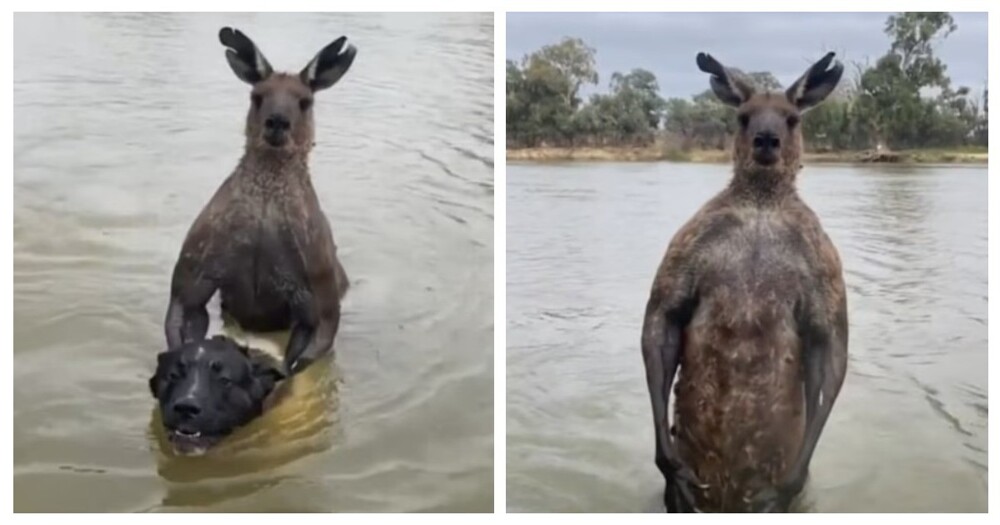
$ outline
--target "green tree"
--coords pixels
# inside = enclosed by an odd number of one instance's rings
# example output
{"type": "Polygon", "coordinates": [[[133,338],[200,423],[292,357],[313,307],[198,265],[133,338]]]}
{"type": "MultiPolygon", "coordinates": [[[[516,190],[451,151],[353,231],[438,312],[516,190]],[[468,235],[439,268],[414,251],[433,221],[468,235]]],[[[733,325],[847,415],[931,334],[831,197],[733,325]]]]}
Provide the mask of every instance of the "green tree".
{"type": "Polygon", "coordinates": [[[597,79],[594,51],[578,39],[568,38],[557,44],[547,46],[527,56],[519,64],[507,60],[507,132],[509,145],[522,146],[562,145],[573,140],[574,114],[579,107],[578,91],[584,83],[596,83],[597,79]]]}
{"type": "Polygon", "coordinates": [[[564,38],[560,43],[546,46],[530,56],[527,62],[527,69],[532,70],[540,69],[539,74],[548,74],[558,78],[566,104],[575,109],[580,103],[578,96],[580,88],[585,84],[597,84],[599,78],[596,68],[595,50],[587,45],[579,38],[564,38]]]}
{"type": "Polygon", "coordinates": [[[695,139],[695,131],[698,122],[696,118],[694,105],[690,100],[679,98],[672,98],[665,101],[664,114],[664,131],[675,134],[682,139],[682,146],[685,150],[691,147],[695,139]]]}
{"type": "Polygon", "coordinates": [[[781,84],[771,72],[756,72],[744,73],[738,69],[734,69],[737,73],[741,75],[752,84],[760,91],[778,91],[783,89],[781,84]]]}
{"type": "Polygon", "coordinates": [[[855,115],[864,122],[871,136],[877,144],[886,144],[893,148],[926,146],[938,142],[954,142],[957,138],[954,132],[954,118],[948,117],[934,100],[925,99],[923,93],[935,88],[948,98],[958,94],[950,92],[950,80],[946,74],[946,67],[940,59],[934,56],[934,44],[945,38],[957,28],[952,17],[946,13],[903,13],[889,16],[884,31],[892,39],[889,52],[878,60],[875,65],[861,73],[860,88],[855,115]]]}
{"type": "Polygon", "coordinates": [[[652,132],[659,128],[665,102],[659,94],[659,86],[655,75],[648,70],[637,68],[626,74],[614,73],[611,78],[610,86],[613,96],[618,98],[622,109],[630,113],[636,113],[642,116],[645,122],[641,127],[644,132],[652,132]]]}
{"type": "MultiPolygon", "coordinates": [[[[735,109],[718,101],[710,89],[688,98],[662,99],[655,74],[639,68],[611,74],[606,92],[594,94],[585,103],[579,94],[585,85],[597,85],[596,51],[577,38],[565,38],[557,44],[548,45],[516,62],[507,60],[507,147],[600,145],[609,146],[650,144],[662,133],[670,140],[679,139],[683,148],[727,148],[737,128],[735,109]]],[[[967,87],[952,88],[946,65],[934,54],[935,47],[958,27],[949,13],[900,13],[889,16],[883,29],[889,40],[887,52],[872,64],[855,65],[828,100],[809,111],[802,124],[806,147],[815,150],[865,149],[882,144],[896,149],[973,144],[986,145],[988,133],[988,91],[985,86],[978,97],[967,87]]],[[[744,72],[733,70],[762,91],[778,91],[784,88],[770,72],[744,72]]]]}
{"type": "Polygon", "coordinates": [[[706,90],[693,97],[694,107],[694,117],[697,124],[695,129],[698,139],[697,146],[704,148],[724,149],[729,145],[730,139],[737,129],[735,109],[720,102],[711,90],[706,90]]]}
{"type": "Polygon", "coordinates": [[[941,60],[934,56],[933,47],[957,29],[954,19],[949,13],[937,12],[909,12],[888,16],[884,31],[892,40],[889,53],[900,57],[899,65],[908,80],[919,87],[932,86],[947,87],[949,81],[945,73],[946,67],[941,60]]]}

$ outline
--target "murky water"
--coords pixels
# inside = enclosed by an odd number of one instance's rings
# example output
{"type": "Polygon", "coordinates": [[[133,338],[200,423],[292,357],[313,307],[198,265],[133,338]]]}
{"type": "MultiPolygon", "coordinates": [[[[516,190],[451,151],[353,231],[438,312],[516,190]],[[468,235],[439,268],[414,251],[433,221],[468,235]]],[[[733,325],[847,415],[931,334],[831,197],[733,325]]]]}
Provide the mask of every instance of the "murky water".
{"type": "Polygon", "coordinates": [[[493,491],[493,15],[17,15],[14,20],[14,510],[21,511],[223,510],[228,511],[492,511],[493,491]],[[229,69],[216,33],[224,24],[239,27],[255,39],[275,68],[299,71],[326,43],[345,33],[360,50],[351,70],[337,86],[316,96],[317,144],[311,159],[313,179],[352,282],[336,343],[337,355],[296,378],[282,403],[213,456],[183,461],[161,454],[147,380],[165,343],[162,331],[171,270],[188,226],[239,158],[249,89],[229,69]]]}
{"type": "MultiPolygon", "coordinates": [[[[849,374],[811,465],[811,476],[800,511],[985,511],[987,507],[987,177],[986,168],[945,167],[899,168],[807,166],[800,179],[800,190],[840,250],[848,288],[851,332],[849,374]]],[[[724,165],[648,164],[512,165],[508,167],[507,242],[507,500],[510,511],[624,512],[661,510],[662,479],[653,462],[653,431],[639,343],[642,317],[654,273],[675,230],[726,183],[730,174],[724,165]]]]}

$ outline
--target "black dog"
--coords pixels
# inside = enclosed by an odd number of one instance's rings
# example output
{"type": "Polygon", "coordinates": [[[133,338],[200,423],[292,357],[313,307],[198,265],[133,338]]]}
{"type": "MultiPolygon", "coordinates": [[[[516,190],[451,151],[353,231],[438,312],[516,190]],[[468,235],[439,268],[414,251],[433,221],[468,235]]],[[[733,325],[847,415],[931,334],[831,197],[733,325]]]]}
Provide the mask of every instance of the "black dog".
{"type": "Polygon", "coordinates": [[[271,356],[241,346],[225,336],[216,336],[210,339],[186,344],[179,348],[160,353],[156,371],[149,381],[150,391],[159,402],[164,426],[175,453],[185,455],[200,455],[223,438],[260,415],[266,406],[265,401],[285,375],[282,371],[282,364],[271,356]]]}

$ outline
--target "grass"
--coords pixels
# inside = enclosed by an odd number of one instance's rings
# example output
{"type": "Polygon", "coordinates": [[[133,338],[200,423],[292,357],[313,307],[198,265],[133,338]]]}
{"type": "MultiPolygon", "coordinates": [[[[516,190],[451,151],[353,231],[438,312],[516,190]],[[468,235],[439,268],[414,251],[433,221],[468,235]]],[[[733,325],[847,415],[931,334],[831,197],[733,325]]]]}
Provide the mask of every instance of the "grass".
{"type": "Polygon", "coordinates": [[[912,162],[921,163],[988,163],[988,149],[984,147],[964,147],[966,148],[913,150],[902,153],[909,156],[912,162]]]}

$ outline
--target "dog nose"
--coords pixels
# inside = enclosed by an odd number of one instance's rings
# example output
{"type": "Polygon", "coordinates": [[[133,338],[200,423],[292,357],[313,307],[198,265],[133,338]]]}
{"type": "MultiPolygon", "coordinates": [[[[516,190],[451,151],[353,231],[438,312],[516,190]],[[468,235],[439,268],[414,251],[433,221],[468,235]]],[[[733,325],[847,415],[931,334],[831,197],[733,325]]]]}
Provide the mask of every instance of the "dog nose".
{"type": "Polygon", "coordinates": [[[275,131],[284,131],[290,129],[290,122],[284,115],[274,114],[265,119],[265,126],[268,130],[275,131]]]}
{"type": "Polygon", "coordinates": [[[174,403],[172,407],[173,412],[184,419],[192,419],[200,413],[201,409],[198,403],[193,399],[184,399],[174,403]]]}
{"type": "Polygon", "coordinates": [[[780,140],[775,133],[767,131],[760,132],[755,135],[753,141],[753,148],[759,150],[772,150],[780,148],[780,140]]]}

